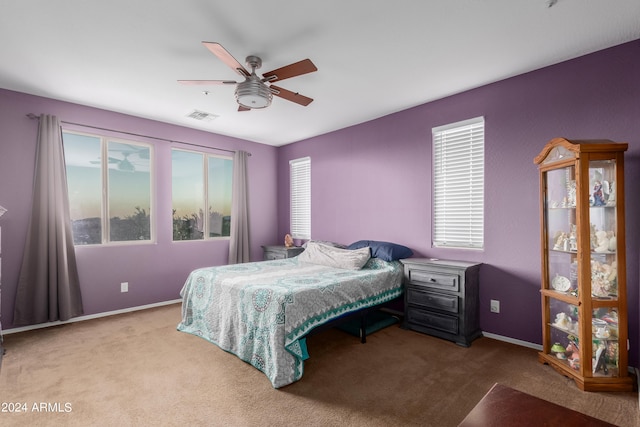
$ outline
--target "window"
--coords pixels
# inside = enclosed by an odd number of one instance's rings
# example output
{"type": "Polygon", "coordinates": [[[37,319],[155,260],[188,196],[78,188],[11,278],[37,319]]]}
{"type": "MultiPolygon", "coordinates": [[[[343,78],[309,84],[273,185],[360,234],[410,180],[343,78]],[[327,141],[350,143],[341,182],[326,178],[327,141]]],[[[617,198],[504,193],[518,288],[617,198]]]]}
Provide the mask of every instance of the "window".
{"type": "Polygon", "coordinates": [[[115,242],[150,242],[152,237],[153,216],[151,210],[152,196],[152,181],[151,170],[152,146],[143,143],[120,140],[93,135],[63,131],[63,138],[74,245],[104,244],[115,242]]]}
{"type": "Polygon", "coordinates": [[[201,240],[207,238],[230,237],[230,231],[233,163],[232,158],[204,154],[199,152],[172,149],[172,200],[173,222],[173,240],[201,240]]]}
{"type": "Polygon", "coordinates": [[[293,238],[300,239],[311,239],[311,159],[307,157],[290,161],[290,232],[293,238]]]}
{"type": "Polygon", "coordinates": [[[432,129],[433,142],[433,247],[449,247],[483,249],[484,203],[484,117],[464,121],[432,129]]]}

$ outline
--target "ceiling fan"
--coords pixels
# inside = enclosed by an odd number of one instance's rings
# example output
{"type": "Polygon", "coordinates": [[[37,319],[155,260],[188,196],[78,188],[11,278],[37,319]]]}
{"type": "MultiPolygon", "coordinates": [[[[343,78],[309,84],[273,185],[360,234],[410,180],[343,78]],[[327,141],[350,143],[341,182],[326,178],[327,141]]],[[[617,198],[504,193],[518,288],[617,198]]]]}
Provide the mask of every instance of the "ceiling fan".
{"type": "MultiPolygon", "coordinates": [[[[107,159],[109,165],[114,165],[117,170],[124,172],[136,172],[136,168],[139,167],[140,160],[143,163],[150,158],[148,149],[140,149],[127,144],[116,143],[118,146],[122,146],[122,148],[109,149],[109,152],[114,153],[114,156],[109,155],[107,159]],[[138,160],[133,160],[129,159],[130,154],[138,158],[138,160]]],[[[89,163],[97,165],[103,164],[101,160],[94,160],[89,163]]]]}
{"type": "Polygon", "coordinates": [[[251,73],[237,61],[223,46],[216,42],[201,42],[205,47],[236,72],[246,79],[241,82],[230,80],[178,80],[179,83],[190,85],[236,85],[235,96],[239,106],[238,111],[244,111],[269,107],[271,103],[273,95],[304,106],[310,105],[313,99],[274,85],[271,83],[317,71],[316,67],[311,60],[307,59],[264,73],[261,79],[254,71],[262,67],[262,61],[260,57],[251,55],[246,58],[246,64],[251,69],[251,73]]]}

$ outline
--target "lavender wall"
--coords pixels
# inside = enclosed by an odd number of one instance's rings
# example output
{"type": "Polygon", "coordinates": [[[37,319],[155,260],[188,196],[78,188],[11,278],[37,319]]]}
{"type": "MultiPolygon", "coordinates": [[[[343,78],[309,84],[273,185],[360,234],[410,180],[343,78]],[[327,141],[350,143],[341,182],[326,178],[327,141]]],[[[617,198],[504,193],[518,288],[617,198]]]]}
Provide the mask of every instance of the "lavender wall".
{"type": "MultiPolygon", "coordinates": [[[[640,40],[636,41],[410,109],[373,121],[305,141],[278,148],[49,99],[0,90],[0,204],[10,210],[0,220],[2,231],[2,327],[12,327],[13,304],[30,210],[37,123],[27,118],[26,113],[52,113],[67,121],[224,148],[250,150],[250,187],[252,259],[261,259],[260,245],[278,243],[289,229],[289,195],[288,160],[304,156],[312,157],[312,237],[349,243],[359,239],[390,240],[411,246],[417,255],[484,262],[481,272],[481,326],[484,331],[534,343],[541,341],[539,282],[540,278],[538,175],[533,159],[547,141],[553,137],[582,138],[603,138],[630,143],[626,158],[628,294],[630,315],[631,365],[639,367],[638,288],[640,258],[638,218],[640,211],[640,78],[640,40]],[[431,127],[483,115],[486,121],[486,235],[484,251],[467,251],[431,248],[431,127]],[[489,299],[501,300],[501,314],[489,313],[489,299]]],[[[158,193],[158,241],[155,245],[78,248],[77,254],[86,315],[175,299],[186,277],[193,268],[227,263],[228,241],[171,242],[170,144],[150,140],[156,148],[158,193]],[[119,282],[129,281],[129,293],[120,293],[119,282]]]]}
{"type": "MultiPolygon", "coordinates": [[[[0,204],[9,210],[0,220],[2,231],[2,296],[1,317],[3,328],[11,328],[15,293],[30,213],[38,122],[25,117],[28,113],[57,115],[61,120],[128,132],[233,150],[242,149],[252,153],[249,162],[249,204],[253,212],[250,219],[251,256],[254,261],[262,258],[261,245],[274,243],[277,238],[275,227],[277,210],[276,203],[276,148],[200,131],[73,104],[4,90],[0,90],[0,204]]],[[[154,207],[157,213],[158,231],[157,244],[84,247],[76,248],[85,314],[94,314],[180,298],[179,291],[190,271],[198,267],[226,264],[228,257],[228,240],[214,241],[172,242],[171,189],[171,143],[149,139],[155,148],[157,189],[154,207]],[[129,281],[129,293],[121,293],[119,284],[124,281],[129,281]]]]}
{"type": "Polygon", "coordinates": [[[625,157],[629,320],[631,348],[630,365],[640,366],[638,358],[638,290],[640,185],[640,40],[632,42],[436,101],[356,126],[283,147],[278,151],[279,215],[278,231],[280,236],[288,232],[289,216],[288,207],[289,193],[288,160],[304,156],[311,156],[312,190],[312,238],[349,243],[361,239],[384,240],[406,244],[419,256],[477,261],[482,262],[480,291],[481,327],[483,331],[534,343],[541,343],[540,266],[538,172],[533,160],[547,141],[555,137],[591,139],[603,138],[630,143],[625,157]],[[431,128],[479,116],[485,116],[486,143],[485,190],[485,248],[481,252],[431,248],[431,128]],[[489,313],[489,299],[501,300],[501,314],[489,313]]]}

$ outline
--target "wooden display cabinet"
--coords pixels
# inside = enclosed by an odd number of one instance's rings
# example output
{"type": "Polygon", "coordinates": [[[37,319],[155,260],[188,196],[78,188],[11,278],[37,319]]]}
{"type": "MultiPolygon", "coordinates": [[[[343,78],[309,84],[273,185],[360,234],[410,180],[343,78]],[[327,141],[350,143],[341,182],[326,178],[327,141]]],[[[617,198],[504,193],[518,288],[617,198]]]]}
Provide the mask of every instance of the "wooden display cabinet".
{"type": "Polygon", "coordinates": [[[543,349],[539,354],[539,361],[548,364],[565,376],[573,378],[580,389],[587,391],[633,391],[633,380],[628,371],[628,337],[624,205],[624,153],[629,145],[605,140],[571,140],[556,138],[547,143],[535,160],[540,172],[540,199],[542,279],[541,288],[542,309],[543,349]]]}

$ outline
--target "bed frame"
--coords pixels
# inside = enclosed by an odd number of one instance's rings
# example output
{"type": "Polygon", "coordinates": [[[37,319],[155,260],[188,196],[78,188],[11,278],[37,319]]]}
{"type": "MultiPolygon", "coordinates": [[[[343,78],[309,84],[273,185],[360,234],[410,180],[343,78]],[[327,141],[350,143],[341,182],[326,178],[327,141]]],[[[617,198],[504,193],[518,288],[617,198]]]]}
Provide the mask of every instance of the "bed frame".
{"type": "Polygon", "coordinates": [[[378,311],[381,311],[390,314],[394,316],[403,317],[404,313],[403,313],[388,307],[398,301],[403,301],[403,297],[402,295],[397,298],[379,305],[361,309],[354,312],[345,314],[316,327],[307,334],[308,337],[327,330],[341,325],[358,318],[360,322],[359,335],[361,343],[366,343],[367,331],[367,316],[371,313],[378,311]]]}

